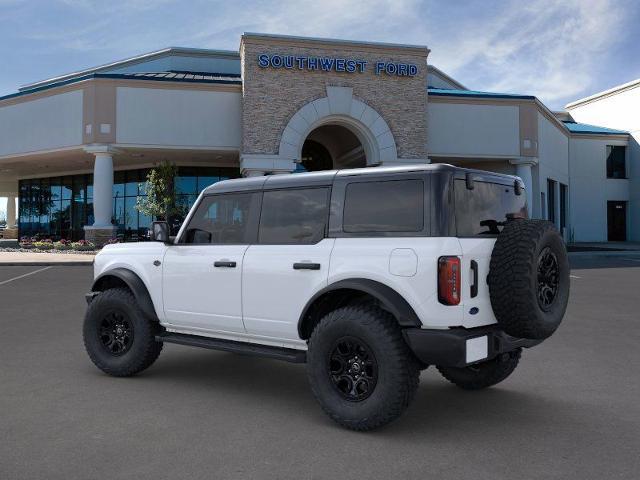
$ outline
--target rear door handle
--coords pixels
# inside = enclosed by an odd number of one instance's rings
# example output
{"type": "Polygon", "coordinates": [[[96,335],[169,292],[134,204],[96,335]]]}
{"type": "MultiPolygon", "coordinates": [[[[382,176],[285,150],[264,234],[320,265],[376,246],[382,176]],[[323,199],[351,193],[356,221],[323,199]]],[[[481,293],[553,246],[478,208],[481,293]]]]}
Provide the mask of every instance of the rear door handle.
{"type": "Polygon", "coordinates": [[[218,267],[235,268],[236,266],[236,262],[234,261],[215,261],[214,263],[214,267],[218,267]]]}
{"type": "Polygon", "coordinates": [[[470,290],[470,294],[471,298],[477,297],[478,293],[478,264],[475,260],[471,260],[470,264],[472,273],[473,275],[473,283],[471,286],[470,290]]]}
{"type": "Polygon", "coordinates": [[[293,269],[296,270],[301,270],[305,269],[310,270],[320,270],[321,266],[322,265],[318,263],[302,262],[298,262],[293,264],[293,269]]]}

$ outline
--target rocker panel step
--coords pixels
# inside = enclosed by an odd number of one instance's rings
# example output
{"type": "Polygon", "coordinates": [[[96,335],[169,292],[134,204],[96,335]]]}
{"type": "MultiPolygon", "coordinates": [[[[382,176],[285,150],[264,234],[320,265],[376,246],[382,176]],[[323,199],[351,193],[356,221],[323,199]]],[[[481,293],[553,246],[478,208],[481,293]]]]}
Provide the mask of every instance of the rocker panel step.
{"type": "Polygon", "coordinates": [[[304,351],[280,347],[267,346],[258,344],[192,335],[166,332],[155,337],[156,341],[210,349],[224,351],[246,355],[263,357],[281,360],[293,363],[306,363],[306,352],[304,351]]]}

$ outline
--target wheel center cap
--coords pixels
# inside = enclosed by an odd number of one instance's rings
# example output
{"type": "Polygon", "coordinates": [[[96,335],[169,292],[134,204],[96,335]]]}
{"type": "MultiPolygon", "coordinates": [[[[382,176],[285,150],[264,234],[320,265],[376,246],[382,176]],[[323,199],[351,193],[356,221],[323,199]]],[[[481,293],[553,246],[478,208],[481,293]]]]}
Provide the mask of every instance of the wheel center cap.
{"type": "Polygon", "coordinates": [[[123,332],[122,328],[118,327],[116,330],[116,334],[119,336],[123,334],[123,332]]]}
{"type": "Polygon", "coordinates": [[[353,370],[357,372],[359,372],[361,368],[359,363],[354,363],[352,366],[353,370]]]}

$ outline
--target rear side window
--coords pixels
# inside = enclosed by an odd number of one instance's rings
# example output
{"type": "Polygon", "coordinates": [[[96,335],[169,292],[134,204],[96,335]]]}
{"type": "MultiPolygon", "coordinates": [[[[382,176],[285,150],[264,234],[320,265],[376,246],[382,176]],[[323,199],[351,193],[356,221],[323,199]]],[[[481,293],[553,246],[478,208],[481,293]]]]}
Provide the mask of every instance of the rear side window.
{"type": "Polygon", "coordinates": [[[416,179],[400,180],[349,183],[346,188],[343,217],[343,230],[348,233],[389,232],[421,232],[424,227],[424,181],[416,179]]]}
{"type": "Polygon", "coordinates": [[[462,180],[455,180],[455,212],[457,235],[463,237],[474,236],[495,235],[499,234],[509,215],[526,218],[527,214],[526,205],[526,196],[524,192],[520,195],[516,195],[513,187],[498,184],[475,181],[473,190],[466,189],[466,182],[462,180]]]}
{"type": "Polygon", "coordinates": [[[263,195],[262,211],[260,219],[259,232],[259,244],[315,244],[324,238],[327,228],[329,205],[329,188],[311,188],[309,189],[297,189],[265,191],[263,195]]]}

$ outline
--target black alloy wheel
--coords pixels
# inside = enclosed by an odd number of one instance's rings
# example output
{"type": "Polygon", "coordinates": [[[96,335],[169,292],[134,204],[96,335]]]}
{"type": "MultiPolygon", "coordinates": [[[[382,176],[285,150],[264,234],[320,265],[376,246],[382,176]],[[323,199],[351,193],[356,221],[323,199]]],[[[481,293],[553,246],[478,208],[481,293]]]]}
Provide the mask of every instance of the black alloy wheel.
{"type": "Polygon", "coordinates": [[[378,366],[372,351],[363,341],[354,337],[342,337],[336,343],[329,356],[329,375],[333,385],[344,399],[353,402],[359,402],[369,397],[374,390],[378,379],[378,366]]]}
{"type": "Polygon", "coordinates": [[[112,376],[123,377],[134,375],[144,370],[153,364],[160,354],[163,344],[156,340],[156,335],[162,332],[162,328],[156,319],[149,318],[141,309],[131,291],[125,288],[113,288],[97,293],[88,306],[83,325],[83,338],[86,350],[92,362],[104,372],[112,376]]]}
{"type": "Polygon", "coordinates": [[[537,271],[538,295],[538,302],[541,309],[548,310],[556,299],[559,285],[559,266],[557,256],[552,252],[551,248],[547,247],[542,250],[538,260],[537,271]]]}
{"type": "Polygon", "coordinates": [[[100,323],[99,334],[100,341],[105,350],[114,356],[119,356],[124,354],[130,349],[133,342],[134,329],[132,323],[124,312],[117,311],[111,311],[106,314],[100,323]]]}

